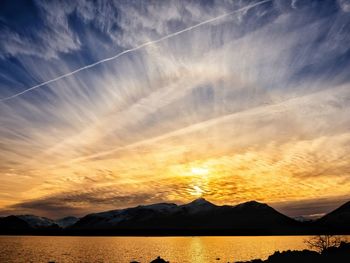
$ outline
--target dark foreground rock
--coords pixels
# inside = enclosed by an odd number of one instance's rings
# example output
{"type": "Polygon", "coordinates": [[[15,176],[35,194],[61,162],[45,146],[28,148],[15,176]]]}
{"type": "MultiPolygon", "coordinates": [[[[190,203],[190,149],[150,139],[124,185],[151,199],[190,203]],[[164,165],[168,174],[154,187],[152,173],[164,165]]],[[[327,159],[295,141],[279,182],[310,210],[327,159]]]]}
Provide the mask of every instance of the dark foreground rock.
{"type": "MultiPolygon", "coordinates": [[[[159,256],[158,257],[150,262],[151,263],[171,263],[168,261],[166,261],[159,256]]],[[[129,263],[141,263],[137,261],[136,261],[132,261],[129,263]]]]}
{"type": "MultiPolygon", "coordinates": [[[[235,262],[238,263],[299,263],[350,263],[350,243],[342,242],[339,247],[331,247],[325,250],[321,253],[316,252],[308,250],[298,251],[291,251],[291,250],[280,252],[278,251],[271,255],[266,260],[256,259],[250,261],[240,262],[235,262]]],[[[158,256],[157,258],[149,263],[171,263],[165,260],[158,256]]],[[[129,263],[139,263],[141,262],[133,261],[129,263]]],[[[215,259],[220,261],[220,258],[215,259]]]]}
{"type": "Polygon", "coordinates": [[[239,263],[296,263],[294,262],[303,263],[310,263],[308,262],[317,263],[343,263],[350,262],[350,243],[342,242],[339,247],[332,247],[325,250],[321,253],[316,253],[318,252],[308,250],[298,251],[290,251],[290,250],[282,252],[275,252],[273,255],[269,256],[267,260],[263,260],[257,259],[251,261],[241,262],[236,262],[239,263]]]}
{"type": "Polygon", "coordinates": [[[149,263],[169,263],[169,261],[166,261],[159,256],[154,260],[149,263]]]}

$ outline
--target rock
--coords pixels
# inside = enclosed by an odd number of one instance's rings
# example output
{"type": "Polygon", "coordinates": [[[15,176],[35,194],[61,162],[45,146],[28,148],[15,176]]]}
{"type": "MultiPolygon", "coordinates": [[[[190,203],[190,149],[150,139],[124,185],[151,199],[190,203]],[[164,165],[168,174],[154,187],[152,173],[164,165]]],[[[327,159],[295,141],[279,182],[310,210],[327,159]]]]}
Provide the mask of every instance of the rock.
{"type": "Polygon", "coordinates": [[[149,263],[169,263],[169,261],[166,261],[159,256],[154,260],[149,263]]]}
{"type": "Polygon", "coordinates": [[[296,263],[294,262],[303,263],[307,263],[311,262],[316,263],[342,262],[340,263],[346,262],[350,262],[350,243],[342,242],[339,247],[331,247],[324,250],[321,254],[317,252],[308,250],[298,251],[290,251],[290,250],[282,252],[277,251],[272,255],[269,256],[267,260],[256,259],[254,260],[243,262],[236,262],[239,263],[296,263]]]}

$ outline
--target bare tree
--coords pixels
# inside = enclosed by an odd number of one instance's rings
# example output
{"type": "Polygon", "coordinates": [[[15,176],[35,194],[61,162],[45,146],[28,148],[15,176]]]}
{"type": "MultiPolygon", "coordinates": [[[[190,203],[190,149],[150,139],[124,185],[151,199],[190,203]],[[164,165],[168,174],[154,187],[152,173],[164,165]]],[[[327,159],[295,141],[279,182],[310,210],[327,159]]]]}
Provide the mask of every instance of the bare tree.
{"type": "Polygon", "coordinates": [[[304,242],[310,249],[315,250],[320,253],[324,251],[326,249],[332,247],[338,247],[341,243],[347,241],[345,237],[337,235],[319,235],[311,237],[308,239],[304,240],[304,242]]]}

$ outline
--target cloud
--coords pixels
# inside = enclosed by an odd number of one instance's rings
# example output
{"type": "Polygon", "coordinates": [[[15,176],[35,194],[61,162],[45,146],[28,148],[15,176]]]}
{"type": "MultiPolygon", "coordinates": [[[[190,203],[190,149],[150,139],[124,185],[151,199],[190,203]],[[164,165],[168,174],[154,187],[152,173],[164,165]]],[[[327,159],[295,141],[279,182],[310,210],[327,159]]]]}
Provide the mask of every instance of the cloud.
{"type": "MultiPolygon", "coordinates": [[[[16,31],[12,29],[13,26],[10,21],[8,25],[7,24],[9,20],[7,18],[4,22],[5,26],[1,29],[1,37],[0,46],[2,51],[0,57],[3,58],[10,56],[15,57],[19,55],[26,55],[38,57],[46,59],[58,58],[60,53],[69,53],[80,48],[80,43],[79,39],[69,26],[68,21],[69,14],[73,11],[68,5],[64,4],[58,6],[54,3],[49,5],[44,1],[39,1],[31,8],[35,9],[33,17],[33,21],[23,21],[23,24],[19,24],[16,26],[28,28],[28,24],[32,23],[35,29],[36,23],[40,23],[40,30],[35,30],[34,32],[30,32],[27,30],[20,30],[16,31]]],[[[23,16],[26,16],[26,10],[19,9],[23,16]]]]}
{"type": "MultiPolygon", "coordinates": [[[[349,92],[347,59],[349,33],[346,27],[348,20],[340,10],[324,4],[322,10],[301,1],[273,1],[199,27],[109,61],[26,93],[11,100],[0,103],[0,207],[21,211],[55,214],[55,208],[59,207],[66,213],[82,214],[86,212],[159,201],[187,202],[201,194],[216,203],[236,203],[253,199],[266,202],[286,202],[344,195],[349,191],[349,170],[345,158],[349,153],[349,92]],[[206,166],[212,172],[204,178],[189,173],[192,167],[206,166]]],[[[246,5],[245,1],[215,1],[211,3],[192,1],[151,2],[147,5],[140,2],[81,1],[60,3],[36,2],[35,7],[41,23],[29,25],[24,32],[16,27],[5,27],[0,29],[4,34],[0,45],[6,46],[0,65],[3,70],[0,76],[0,94],[5,97],[61,75],[144,42],[162,37],[246,5]]]]}
{"type": "Polygon", "coordinates": [[[114,206],[115,208],[124,207],[128,205],[134,205],[142,203],[152,199],[150,194],[134,194],[127,196],[123,195],[119,195],[115,193],[111,197],[105,196],[111,193],[106,192],[106,189],[103,189],[103,195],[97,195],[101,192],[83,193],[62,193],[56,196],[18,203],[7,208],[6,213],[10,213],[14,211],[20,211],[23,213],[29,213],[40,214],[51,217],[58,218],[68,214],[76,216],[82,216],[90,212],[93,205],[95,207],[94,211],[96,212],[105,210],[114,206]]]}
{"type": "Polygon", "coordinates": [[[350,1],[348,0],[337,0],[338,3],[341,9],[345,12],[350,12],[350,1]]]}
{"type": "Polygon", "coordinates": [[[341,196],[336,198],[327,198],[311,199],[292,202],[271,203],[271,205],[279,211],[291,217],[303,216],[307,218],[317,218],[322,216],[325,214],[329,213],[345,203],[349,201],[348,196],[341,196]]]}
{"type": "Polygon", "coordinates": [[[69,215],[82,216],[88,213],[136,206],[142,204],[151,204],[170,199],[168,197],[173,195],[176,196],[174,200],[179,200],[183,201],[184,190],[188,188],[185,183],[171,180],[166,180],[162,179],[159,181],[149,179],[147,189],[141,189],[132,183],[106,186],[98,186],[92,187],[90,182],[91,178],[84,177],[84,183],[86,186],[84,190],[65,191],[47,196],[16,203],[0,210],[0,214],[10,214],[15,212],[20,213],[32,213],[50,217],[59,218],[65,215],[69,215]]]}
{"type": "Polygon", "coordinates": [[[187,27],[179,31],[174,32],[166,35],[160,38],[143,43],[138,46],[123,51],[111,57],[105,58],[75,70],[56,77],[56,78],[43,82],[11,96],[1,99],[0,98],[0,102],[15,98],[24,94],[32,91],[38,88],[45,86],[49,84],[74,75],[81,71],[89,69],[106,62],[117,59],[121,56],[138,50],[149,46],[154,45],[163,41],[177,36],[181,34],[195,29],[199,27],[221,19],[226,17],[249,9],[260,5],[270,1],[271,0],[265,0],[253,5],[249,5],[245,7],[238,9],[228,13],[223,14],[201,22],[189,27],[187,27]]]}

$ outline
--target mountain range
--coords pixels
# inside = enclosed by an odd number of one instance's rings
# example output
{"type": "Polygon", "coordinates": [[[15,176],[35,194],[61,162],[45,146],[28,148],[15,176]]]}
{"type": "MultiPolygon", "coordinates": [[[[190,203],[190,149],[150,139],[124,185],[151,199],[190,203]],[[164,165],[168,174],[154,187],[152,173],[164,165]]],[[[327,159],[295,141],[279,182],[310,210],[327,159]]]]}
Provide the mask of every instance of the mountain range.
{"type": "Polygon", "coordinates": [[[0,234],[23,234],[88,235],[284,235],[329,233],[350,234],[350,201],[328,214],[317,220],[311,221],[302,221],[293,219],[280,213],[268,205],[254,201],[247,202],[233,206],[226,205],[218,206],[201,198],[184,205],[178,205],[171,203],[161,203],[89,214],[81,218],[67,217],[57,220],[31,215],[13,215],[0,218],[0,234]]]}

